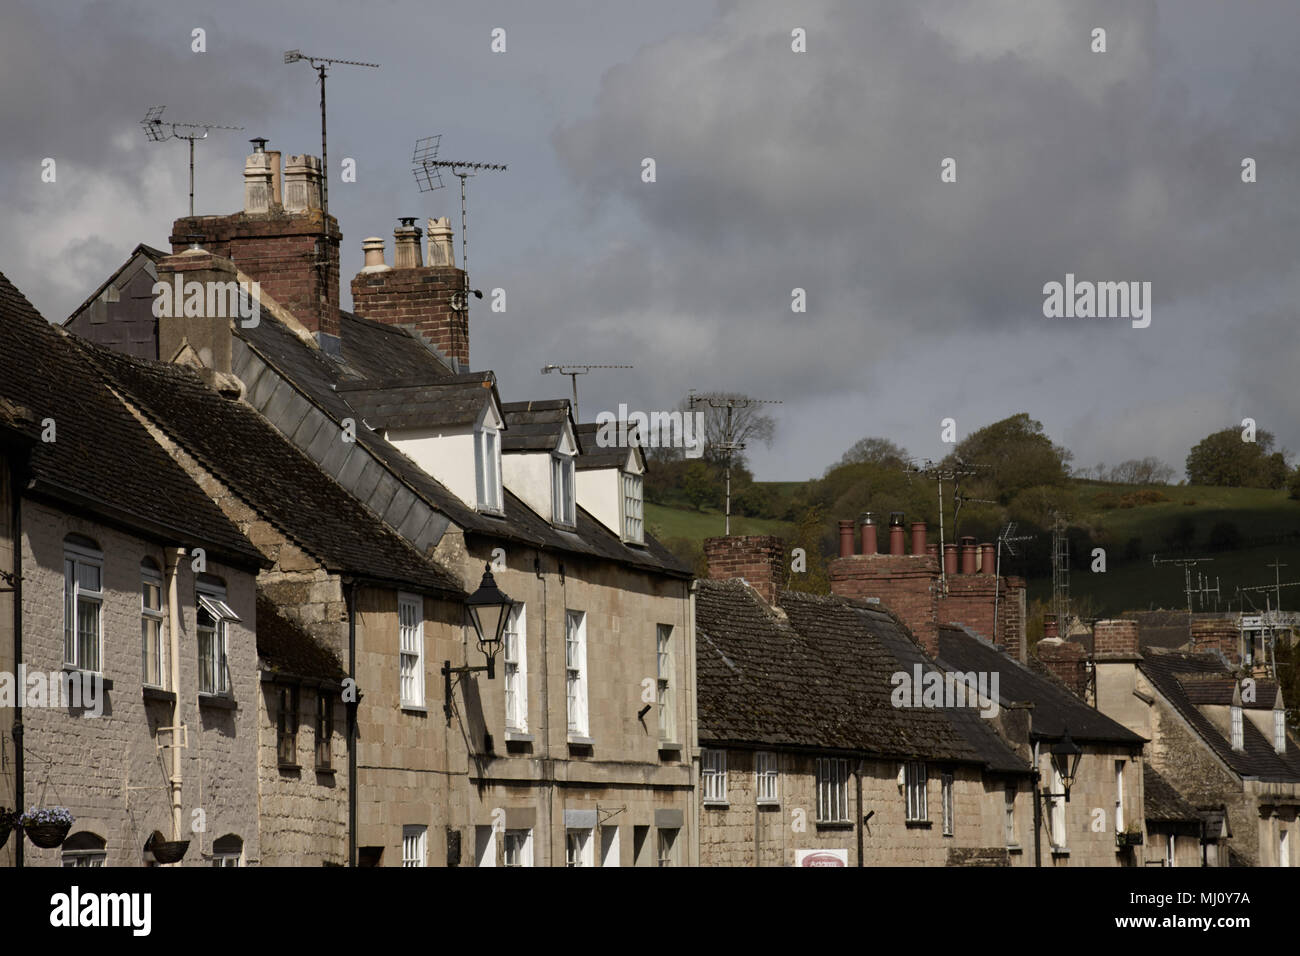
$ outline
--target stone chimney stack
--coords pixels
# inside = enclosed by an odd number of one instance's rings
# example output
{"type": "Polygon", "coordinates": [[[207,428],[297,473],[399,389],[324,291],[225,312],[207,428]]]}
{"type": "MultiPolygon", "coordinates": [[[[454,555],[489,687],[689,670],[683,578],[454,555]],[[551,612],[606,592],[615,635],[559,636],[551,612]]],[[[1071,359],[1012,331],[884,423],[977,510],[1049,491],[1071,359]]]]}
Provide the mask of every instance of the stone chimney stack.
{"type": "Polygon", "coordinates": [[[426,265],[430,267],[440,267],[455,268],[454,248],[452,238],[452,231],[449,218],[427,219],[428,255],[426,265]]]}
{"type": "Polygon", "coordinates": [[[290,214],[303,214],[321,210],[321,184],[322,176],[321,163],[319,157],[304,155],[290,155],[284,173],[284,210],[290,214]]]}
{"type": "Polygon", "coordinates": [[[254,151],[246,160],[244,171],[244,212],[251,215],[268,214],[273,204],[278,204],[278,196],[275,190],[276,171],[272,167],[272,156],[265,151],[266,138],[256,138],[252,140],[254,151]]]}
{"type": "Polygon", "coordinates": [[[704,539],[704,547],[711,579],[732,579],[741,578],[758,592],[769,605],[775,605],[787,581],[787,563],[783,541],[775,536],[727,536],[704,539]]]}
{"type": "Polygon", "coordinates": [[[231,371],[232,349],[232,321],[239,321],[239,303],[236,269],[233,263],[200,248],[190,248],[159,260],[157,267],[158,284],[155,288],[155,301],[162,295],[167,296],[167,305],[158,319],[159,358],[165,361],[180,361],[205,373],[211,385],[214,373],[228,375],[231,371]],[[199,304],[197,315],[185,307],[191,301],[199,304]]]}
{"type": "Polygon", "coordinates": [[[399,270],[419,268],[421,264],[421,242],[422,232],[414,223],[415,217],[400,218],[400,225],[394,230],[395,246],[394,268],[399,270]]]}

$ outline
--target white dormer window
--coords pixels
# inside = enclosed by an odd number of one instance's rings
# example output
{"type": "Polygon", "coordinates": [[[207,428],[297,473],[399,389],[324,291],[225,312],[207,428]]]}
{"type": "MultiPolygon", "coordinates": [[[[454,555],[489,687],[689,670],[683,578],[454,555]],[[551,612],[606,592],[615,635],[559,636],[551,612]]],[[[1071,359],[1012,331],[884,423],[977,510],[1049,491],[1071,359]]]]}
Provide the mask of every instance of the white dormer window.
{"type": "Polygon", "coordinates": [[[643,480],[642,475],[621,473],[623,509],[623,536],[626,541],[641,544],[644,540],[643,499],[643,480]]]}
{"type": "Polygon", "coordinates": [[[475,432],[475,458],[478,506],[479,510],[502,511],[501,451],[499,431],[487,424],[483,424],[475,432]]]}
{"type": "Polygon", "coordinates": [[[1274,745],[1276,753],[1283,754],[1286,752],[1286,732],[1285,711],[1281,708],[1273,710],[1274,724],[1274,745]]]}
{"type": "Polygon", "coordinates": [[[567,455],[553,455],[551,461],[552,497],[552,519],[554,523],[569,526],[576,526],[575,503],[575,468],[574,457],[567,455]]]}
{"type": "Polygon", "coordinates": [[[1240,705],[1233,705],[1230,709],[1231,731],[1231,747],[1235,750],[1244,750],[1244,743],[1243,713],[1240,705]]]}

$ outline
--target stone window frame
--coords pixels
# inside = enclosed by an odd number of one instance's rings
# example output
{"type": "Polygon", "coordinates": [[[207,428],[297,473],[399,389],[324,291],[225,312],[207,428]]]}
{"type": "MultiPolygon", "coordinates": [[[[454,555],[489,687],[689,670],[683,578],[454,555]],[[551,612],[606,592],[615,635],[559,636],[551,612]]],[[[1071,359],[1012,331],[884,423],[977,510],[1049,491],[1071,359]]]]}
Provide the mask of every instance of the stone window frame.
{"type": "Polygon", "coordinates": [[[402,867],[427,867],[427,825],[402,825],[402,867]]]}
{"type": "Polygon", "coordinates": [[[674,867],[679,866],[679,847],[680,827],[657,827],[657,866],[662,867],[674,867]]]}
{"type": "Polygon", "coordinates": [[[315,759],[315,770],[322,772],[330,772],[334,770],[332,756],[332,745],[335,701],[333,692],[321,686],[317,691],[316,700],[315,739],[314,743],[315,759]]]}
{"type": "Polygon", "coordinates": [[[729,803],[726,750],[713,748],[703,748],[700,753],[700,775],[703,806],[727,807],[729,803]]]}
{"type": "Polygon", "coordinates": [[[848,805],[848,760],[843,758],[817,758],[815,775],[816,789],[816,810],[815,823],[820,824],[843,824],[851,822],[848,805]]]}
{"type": "Polygon", "coordinates": [[[399,704],[402,710],[423,710],[426,705],[425,683],[424,608],[422,596],[413,593],[399,592],[397,618],[399,642],[399,704]]]}
{"type": "Polygon", "coordinates": [[[141,617],[142,685],[168,691],[169,675],[166,657],[169,650],[167,636],[167,606],[163,572],[153,557],[146,556],[142,559],[140,567],[141,581],[141,617]],[[150,681],[148,663],[151,638],[154,643],[153,649],[157,668],[157,681],[150,681]],[[151,608],[148,602],[148,588],[156,588],[158,606],[151,608]]]}
{"type": "Polygon", "coordinates": [[[672,690],[672,679],[674,667],[673,640],[673,625],[658,623],[656,627],[656,698],[659,738],[662,743],[673,743],[676,738],[676,725],[674,704],[672,690]]]}
{"type": "Polygon", "coordinates": [[[277,763],[280,769],[298,769],[297,752],[297,742],[300,720],[300,697],[298,684],[290,682],[283,682],[276,685],[277,719],[277,763]]]}
{"type": "Polygon", "coordinates": [[[566,867],[593,867],[594,838],[593,827],[568,827],[565,831],[565,853],[566,867]]]}
{"type": "Polygon", "coordinates": [[[525,868],[534,866],[533,849],[533,828],[513,828],[505,830],[503,842],[503,866],[515,868],[525,868]]]}
{"type": "Polygon", "coordinates": [[[64,663],[66,667],[91,673],[102,674],[103,657],[104,571],[104,552],[94,540],[80,535],[69,534],[63,540],[64,572],[64,663]],[[80,613],[83,604],[96,607],[94,646],[94,661],[86,661],[81,646],[80,613]],[[96,571],[99,589],[87,587],[83,582],[83,569],[96,571]]]}
{"type": "Polygon", "coordinates": [[[771,751],[755,751],[755,784],[756,804],[760,806],[778,806],[780,802],[780,773],[777,754],[771,751]]]}
{"type": "Polygon", "coordinates": [[[505,708],[505,726],[508,731],[527,734],[528,728],[527,621],[525,602],[517,602],[509,610],[506,624],[503,634],[503,693],[505,708]]]}
{"type": "Polygon", "coordinates": [[[228,624],[241,620],[225,600],[227,596],[224,584],[218,578],[197,581],[195,590],[196,620],[196,643],[199,654],[199,698],[208,697],[232,698],[233,684],[229,671],[229,649],[228,624]],[[205,631],[210,633],[210,660],[205,660],[201,638],[205,631]],[[208,673],[212,681],[210,686],[205,688],[203,681],[204,663],[212,663],[208,673]],[[210,628],[201,623],[201,614],[205,614],[214,621],[210,628]]]}
{"type": "Polygon", "coordinates": [[[929,823],[928,806],[928,768],[925,761],[921,760],[906,761],[904,770],[905,782],[905,822],[915,824],[929,823]]]}

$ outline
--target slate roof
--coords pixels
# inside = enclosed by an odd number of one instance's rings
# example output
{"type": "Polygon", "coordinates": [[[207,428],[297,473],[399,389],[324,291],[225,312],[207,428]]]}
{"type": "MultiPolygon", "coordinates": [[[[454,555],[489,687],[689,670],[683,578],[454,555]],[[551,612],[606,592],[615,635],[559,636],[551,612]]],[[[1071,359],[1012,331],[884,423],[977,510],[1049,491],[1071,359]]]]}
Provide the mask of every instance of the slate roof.
{"type": "MultiPolygon", "coordinates": [[[[692,571],[647,533],[644,547],[629,546],[579,506],[576,532],[557,530],[507,489],[503,497],[505,518],[480,513],[464,504],[459,498],[374,431],[360,426],[356,432],[357,441],[390,469],[404,484],[467,533],[615,561],[625,565],[689,579],[692,571]]],[[[246,328],[240,323],[234,324],[235,334],[336,422],[359,416],[339,384],[362,381],[360,371],[304,343],[283,324],[265,313],[257,327],[246,328]]]]}
{"type": "Polygon", "coordinates": [[[1200,823],[1203,815],[1183,798],[1150,764],[1146,763],[1143,770],[1144,782],[1144,815],[1147,822],[1200,823]]]}
{"type": "Polygon", "coordinates": [[[569,401],[563,399],[516,402],[502,405],[502,412],[507,427],[502,436],[502,452],[531,451],[550,451],[556,448],[561,438],[565,422],[570,421],[569,401]]]}
{"type": "Polygon", "coordinates": [[[256,644],[261,669],[268,675],[341,683],[346,674],[337,656],[329,649],[321,645],[280,611],[273,601],[259,590],[256,602],[256,644]]]}
{"type": "Polygon", "coordinates": [[[429,381],[453,375],[445,363],[417,336],[408,329],[364,318],[345,311],[340,311],[340,325],[342,356],[346,370],[363,380],[378,381],[390,378],[419,378],[429,381]]]}
{"type": "MultiPolygon", "coordinates": [[[[990,771],[1010,773],[1030,773],[1032,769],[1029,763],[1020,757],[992,727],[988,718],[982,717],[977,707],[953,707],[940,710],[965,739],[990,771]]],[[[902,669],[910,673],[918,662],[926,673],[939,670],[902,626],[876,629],[875,635],[898,661],[902,669]]]]}
{"type": "Polygon", "coordinates": [[[602,446],[598,440],[598,426],[595,422],[579,424],[574,431],[581,448],[581,453],[577,460],[576,466],[578,470],[601,468],[622,468],[626,460],[631,444],[602,446]]]}
{"type": "Polygon", "coordinates": [[[1060,684],[1035,672],[979,637],[961,628],[942,624],[938,631],[939,663],[946,668],[963,672],[998,672],[1000,697],[1003,703],[1033,703],[1030,718],[1030,738],[1059,739],[1067,728],[1073,740],[1084,742],[1142,745],[1144,739],[1088,705],[1060,684]]]}
{"type": "Polygon", "coordinates": [[[752,589],[738,581],[708,580],[697,583],[696,611],[698,696],[701,741],[868,753],[889,759],[919,758],[986,765],[989,756],[1006,769],[1027,770],[1008,749],[994,754],[995,743],[977,735],[978,747],[944,710],[893,707],[891,677],[901,665],[882,637],[911,642],[892,616],[837,598],[784,591],[779,612],[767,606],[752,589]]]}
{"type": "Polygon", "coordinates": [[[132,251],[120,267],[116,270],[67,317],[61,323],[66,325],[68,321],[85,310],[128,268],[138,255],[143,253],[155,264],[170,254],[141,242],[132,251]]]}
{"type": "Polygon", "coordinates": [[[219,394],[187,367],[138,359],[73,338],[94,364],[159,426],[269,522],[333,572],[457,595],[464,593],[457,580],[433,560],[424,556],[363,506],[249,405],[219,394]]]}
{"type": "Polygon", "coordinates": [[[36,442],[31,454],[32,490],[158,540],[187,547],[205,547],[209,554],[243,567],[261,567],[263,558],[172,458],[154,441],[145,428],[107,388],[70,337],[45,321],[6,277],[0,277],[0,398],[27,407],[38,422],[53,418],[56,430],[54,442],[36,442]]]}
{"type": "Polygon", "coordinates": [[[338,391],[361,416],[368,427],[383,429],[454,427],[473,425],[482,413],[486,403],[495,396],[495,380],[491,373],[480,372],[450,376],[432,383],[408,383],[404,380],[391,381],[377,388],[370,384],[339,384],[338,391]]]}
{"type": "MultiPolygon", "coordinates": [[[[1199,677],[1221,678],[1230,675],[1224,663],[1217,655],[1152,649],[1138,665],[1143,674],[1225,764],[1240,776],[1255,777],[1265,781],[1286,782],[1300,781],[1300,748],[1288,734],[1286,754],[1277,754],[1270,739],[1260,732],[1249,718],[1242,717],[1244,751],[1233,751],[1230,741],[1199,709],[1185,689],[1199,677]]],[[[1257,699],[1266,700],[1261,694],[1257,699]]]]}

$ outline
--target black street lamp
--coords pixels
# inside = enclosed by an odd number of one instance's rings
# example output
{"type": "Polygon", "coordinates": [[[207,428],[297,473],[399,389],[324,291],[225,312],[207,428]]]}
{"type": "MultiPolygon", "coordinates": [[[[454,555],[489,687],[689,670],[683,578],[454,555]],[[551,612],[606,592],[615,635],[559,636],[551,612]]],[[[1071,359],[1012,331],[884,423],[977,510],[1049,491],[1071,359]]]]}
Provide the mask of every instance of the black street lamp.
{"type": "Polygon", "coordinates": [[[1083,751],[1078,745],[1073,742],[1069,734],[1068,727],[1065,727],[1063,737],[1050,747],[1051,760],[1054,768],[1062,780],[1065,802],[1069,802],[1071,788],[1075,780],[1078,767],[1083,751]]]}
{"type": "Polygon", "coordinates": [[[479,588],[466,600],[467,620],[474,629],[479,647],[486,659],[486,665],[453,667],[450,661],[444,661],[442,669],[445,690],[444,703],[444,714],[450,722],[452,696],[454,687],[452,675],[465,675],[477,672],[485,672],[489,681],[495,677],[494,659],[497,652],[501,649],[505,627],[515,602],[499,589],[491,572],[491,566],[487,563],[479,588]]]}

